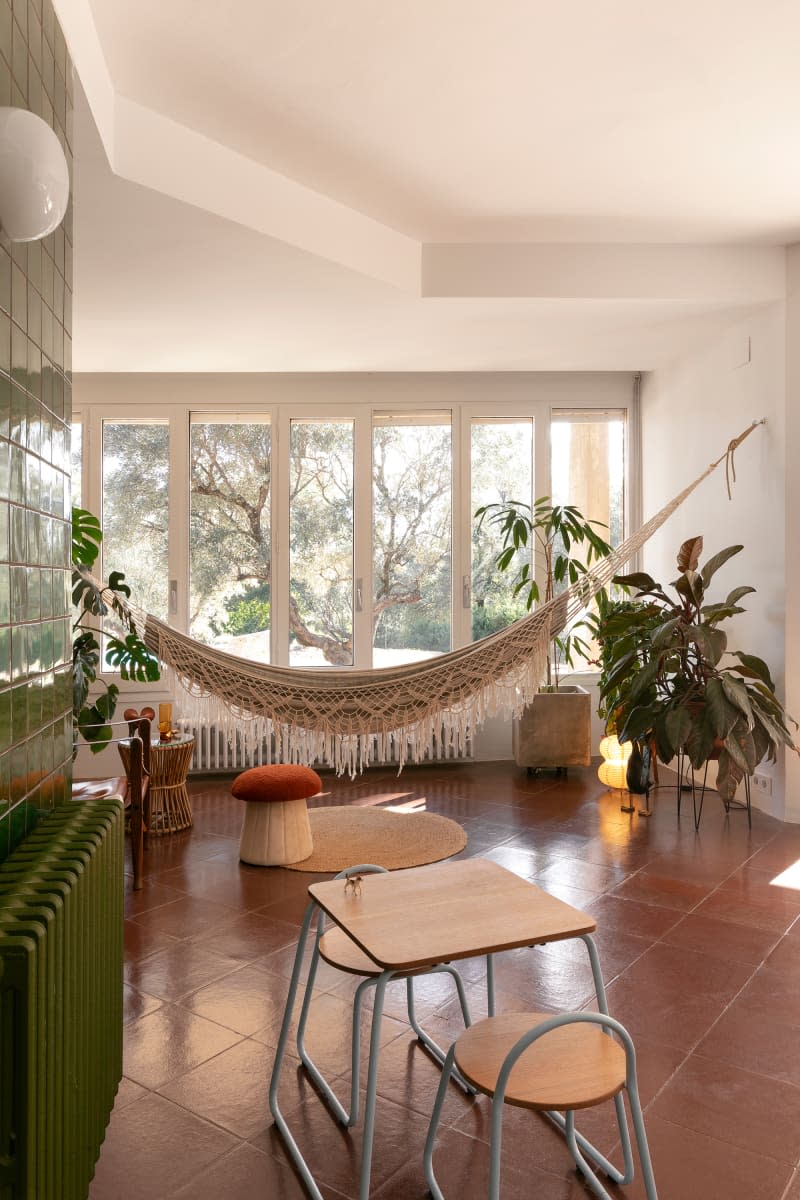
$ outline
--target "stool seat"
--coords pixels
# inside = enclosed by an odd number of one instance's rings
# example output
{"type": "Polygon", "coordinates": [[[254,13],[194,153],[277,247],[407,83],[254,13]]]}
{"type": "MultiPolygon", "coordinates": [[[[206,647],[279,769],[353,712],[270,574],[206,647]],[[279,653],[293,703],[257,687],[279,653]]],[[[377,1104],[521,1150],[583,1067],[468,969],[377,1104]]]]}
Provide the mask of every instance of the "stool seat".
{"type": "MultiPolygon", "coordinates": [[[[319,956],[329,965],[346,973],[368,978],[377,977],[382,973],[382,969],[340,928],[331,926],[319,939],[319,956]]],[[[417,975],[429,973],[430,968],[426,966],[415,970],[399,972],[395,977],[404,979],[417,975]]]]}
{"type": "MultiPolygon", "coordinates": [[[[505,1103],[542,1111],[582,1109],[596,1105],[614,1096],[626,1085],[626,1056],[623,1048],[597,1025],[575,1024],[561,1026],[544,1035],[525,1050],[511,1071],[505,1095],[505,1103]]],[[[479,1021],[461,1034],[456,1044],[455,1061],[465,1079],[485,1095],[493,1096],[500,1071],[509,1052],[518,1040],[533,1028],[552,1018],[552,1013],[505,1013],[479,1021]]]]}
{"type": "Polygon", "coordinates": [[[302,861],[312,853],[313,845],[306,803],[306,799],[321,792],[322,782],[316,772],[305,766],[278,764],[248,769],[235,779],[231,787],[232,794],[247,803],[240,842],[240,860],[246,863],[260,866],[289,864],[302,861]]]}

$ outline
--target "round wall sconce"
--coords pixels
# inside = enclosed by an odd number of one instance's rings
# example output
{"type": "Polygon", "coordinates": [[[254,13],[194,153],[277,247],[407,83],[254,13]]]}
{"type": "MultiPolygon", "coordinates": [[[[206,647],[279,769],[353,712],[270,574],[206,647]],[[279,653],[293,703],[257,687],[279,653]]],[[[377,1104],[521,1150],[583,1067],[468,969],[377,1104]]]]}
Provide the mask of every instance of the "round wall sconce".
{"type": "Polygon", "coordinates": [[[31,241],[41,239],[54,231],[63,219],[69,201],[69,170],[64,153],[56,135],[44,120],[28,110],[10,107],[0,107],[0,227],[12,241],[31,241]]]}

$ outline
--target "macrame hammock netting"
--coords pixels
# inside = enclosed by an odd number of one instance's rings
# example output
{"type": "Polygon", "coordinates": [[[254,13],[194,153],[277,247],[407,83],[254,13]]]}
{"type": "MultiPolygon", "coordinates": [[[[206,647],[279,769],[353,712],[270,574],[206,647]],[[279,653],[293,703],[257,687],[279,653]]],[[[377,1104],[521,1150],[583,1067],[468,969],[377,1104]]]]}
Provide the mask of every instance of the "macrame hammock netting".
{"type": "Polygon", "coordinates": [[[370,670],[307,670],[256,663],[207,647],[154,617],[131,610],[148,649],[159,659],[167,687],[184,693],[177,706],[188,727],[213,727],[248,757],[259,750],[263,761],[331,765],[340,774],[354,774],[370,764],[420,762],[438,745],[457,758],[465,754],[470,739],[489,716],[516,717],[533,701],[544,675],[550,641],[578,618],[595,592],[609,583],[695,489],[724,461],[730,496],[734,450],[760,422],[753,422],[703,473],[573,587],[501,631],[455,651],[414,664],[370,670]]]}

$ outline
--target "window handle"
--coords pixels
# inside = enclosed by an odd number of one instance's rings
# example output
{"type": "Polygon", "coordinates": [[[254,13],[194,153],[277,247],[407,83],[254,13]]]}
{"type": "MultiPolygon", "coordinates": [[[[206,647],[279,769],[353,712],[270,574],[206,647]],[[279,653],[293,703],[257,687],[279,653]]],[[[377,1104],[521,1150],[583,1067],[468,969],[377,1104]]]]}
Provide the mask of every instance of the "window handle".
{"type": "Polygon", "coordinates": [[[466,574],[462,576],[462,603],[464,609],[471,609],[471,579],[469,575],[466,574]]]}
{"type": "Polygon", "coordinates": [[[177,579],[171,579],[169,582],[169,611],[170,615],[175,615],[178,611],[178,583],[177,579]]]}
{"type": "Polygon", "coordinates": [[[363,612],[363,578],[360,577],[355,580],[356,587],[355,610],[357,612],[363,612]]]}

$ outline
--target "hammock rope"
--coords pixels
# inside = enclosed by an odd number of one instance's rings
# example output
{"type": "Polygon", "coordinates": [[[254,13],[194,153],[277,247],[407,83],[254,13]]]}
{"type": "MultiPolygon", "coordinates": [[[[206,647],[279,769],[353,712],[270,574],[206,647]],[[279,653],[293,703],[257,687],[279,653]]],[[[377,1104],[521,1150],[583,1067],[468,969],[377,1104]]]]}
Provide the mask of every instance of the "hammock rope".
{"type": "Polygon", "coordinates": [[[518,717],[540,688],[551,639],[578,618],[593,595],[609,583],[698,486],[725,460],[728,495],[735,480],[734,452],[762,421],[754,421],[688,486],[573,587],[501,631],[439,657],[403,666],[366,670],[312,670],[255,663],[206,646],[156,618],[132,608],[132,614],[148,648],[160,660],[167,685],[184,692],[179,708],[187,725],[216,727],[233,745],[237,741],[247,756],[258,749],[267,761],[326,764],[352,776],[374,762],[420,762],[441,744],[457,757],[465,754],[470,738],[489,716],[518,717]]]}

